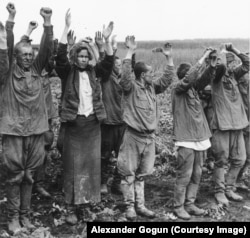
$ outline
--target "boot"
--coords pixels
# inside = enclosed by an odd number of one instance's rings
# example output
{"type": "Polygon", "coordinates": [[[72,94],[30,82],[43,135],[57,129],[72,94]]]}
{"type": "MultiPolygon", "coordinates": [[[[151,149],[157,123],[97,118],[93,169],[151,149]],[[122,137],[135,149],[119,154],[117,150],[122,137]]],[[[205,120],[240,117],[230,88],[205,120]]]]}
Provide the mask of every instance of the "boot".
{"type": "Polygon", "coordinates": [[[219,193],[215,193],[215,197],[216,201],[220,204],[222,204],[226,206],[229,206],[229,202],[224,193],[225,192],[217,192],[219,193]]]}
{"type": "Polygon", "coordinates": [[[145,207],[144,189],[144,181],[135,180],[135,194],[136,210],[137,214],[150,218],[154,218],[155,216],[155,212],[152,211],[145,207]]]}
{"type": "Polygon", "coordinates": [[[178,207],[174,208],[174,213],[177,217],[185,220],[189,220],[191,217],[187,211],[185,210],[183,206],[178,207]]]}
{"type": "Polygon", "coordinates": [[[20,200],[20,185],[15,183],[16,184],[14,184],[10,183],[12,184],[7,184],[7,199],[8,217],[8,230],[15,235],[17,233],[21,230],[21,227],[19,222],[19,218],[20,200]]]}
{"type": "Polygon", "coordinates": [[[231,166],[229,171],[228,172],[226,176],[226,191],[233,190],[234,190],[237,178],[241,169],[241,167],[235,167],[231,166]]]}
{"type": "Polygon", "coordinates": [[[26,181],[23,181],[21,185],[21,196],[20,217],[20,221],[23,227],[27,228],[27,229],[31,230],[35,229],[35,226],[31,223],[30,218],[30,209],[32,190],[32,184],[26,181]]]}
{"type": "Polygon", "coordinates": [[[226,194],[227,198],[234,201],[242,201],[243,199],[243,197],[237,194],[232,190],[227,190],[225,194],[226,194]]]}
{"type": "Polygon", "coordinates": [[[68,205],[67,210],[67,215],[65,220],[68,224],[73,225],[77,224],[78,220],[76,213],[76,209],[75,206],[71,205],[68,205]]]}
{"type": "Polygon", "coordinates": [[[241,167],[235,167],[231,166],[231,167],[227,174],[226,179],[226,183],[227,183],[226,187],[226,191],[225,193],[228,198],[234,201],[242,201],[243,199],[244,198],[234,192],[235,184],[239,173],[241,169],[241,167]]]}
{"type": "Polygon", "coordinates": [[[9,221],[8,224],[8,228],[9,232],[13,233],[14,235],[21,231],[21,227],[19,221],[19,216],[14,216],[16,217],[12,217],[9,221]]]}
{"type": "Polygon", "coordinates": [[[135,219],[137,215],[134,208],[135,201],[134,190],[134,182],[133,182],[129,184],[128,183],[126,180],[122,180],[121,182],[121,186],[123,195],[123,197],[126,207],[126,212],[125,210],[126,218],[129,219],[135,219]]]}
{"type": "Polygon", "coordinates": [[[225,169],[222,167],[223,168],[215,166],[213,173],[213,179],[215,186],[214,188],[215,194],[218,193],[224,193],[225,191],[225,175],[224,177],[225,169]]]}
{"type": "Polygon", "coordinates": [[[188,204],[190,205],[186,205],[185,208],[186,212],[187,212],[191,215],[200,216],[204,214],[205,212],[205,210],[203,209],[198,208],[195,204],[188,204]]]}

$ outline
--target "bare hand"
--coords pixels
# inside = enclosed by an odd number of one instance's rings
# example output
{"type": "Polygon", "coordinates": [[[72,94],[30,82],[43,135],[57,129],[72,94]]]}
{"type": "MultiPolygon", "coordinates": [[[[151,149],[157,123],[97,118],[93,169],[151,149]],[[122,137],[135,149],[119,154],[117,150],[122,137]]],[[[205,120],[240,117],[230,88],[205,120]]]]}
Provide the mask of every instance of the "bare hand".
{"type": "Polygon", "coordinates": [[[233,52],[234,51],[234,47],[232,43],[225,43],[225,48],[228,52],[229,51],[233,52]]]}
{"type": "Polygon", "coordinates": [[[117,47],[116,35],[113,35],[111,39],[111,44],[114,51],[115,49],[116,51],[117,47]]]}
{"type": "Polygon", "coordinates": [[[15,16],[16,12],[16,9],[14,3],[8,3],[6,7],[9,13],[10,14],[14,16],[15,16]]]}
{"type": "Polygon", "coordinates": [[[67,35],[67,39],[68,45],[72,46],[73,45],[75,44],[76,40],[76,36],[74,36],[74,31],[70,30],[67,35]]]}
{"type": "Polygon", "coordinates": [[[35,21],[30,21],[29,26],[30,30],[32,30],[32,31],[38,27],[38,23],[35,21]]]}
{"type": "Polygon", "coordinates": [[[114,23],[111,21],[107,27],[106,29],[104,24],[103,27],[103,29],[102,34],[106,42],[108,40],[112,32],[114,27],[114,23]]]}
{"type": "Polygon", "coordinates": [[[82,40],[87,43],[92,47],[94,47],[95,44],[92,38],[90,37],[86,37],[82,40]]]}
{"type": "Polygon", "coordinates": [[[125,46],[130,49],[134,51],[135,51],[135,50],[137,47],[137,45],[135,41],[135,37],[133,36],[127,36],[125,39],[125,46]]]}
{"type": "Polygon", "coordinates": [[[167,42],[168,43],[165,43],[163,47],[158,47],[153,49],[152,52],[157,53],[162,53],[166,56],[171,56],[172,54],[172,46],[171,44],[167,42]]]}
{"type": "Polygon", "coordinates": [[[40,15],[45,19],[50,19],[52,15],[52,9],[45,7],[44,7],[40,9],[40,15]]]}
{"type": "Polygon", "coordinates": [[[69,28],[71,24],[71,14],[70,9],[68,9],[65,16],[65,26],[69,28]]]}
{"type": "Polygon", "coordinates": [[[99,30],[97,33],[96,31],[95,38],[95,42],[99,49],[103,47],[104,42],[103,41],[103,36],[101,32],[99,30]]]}

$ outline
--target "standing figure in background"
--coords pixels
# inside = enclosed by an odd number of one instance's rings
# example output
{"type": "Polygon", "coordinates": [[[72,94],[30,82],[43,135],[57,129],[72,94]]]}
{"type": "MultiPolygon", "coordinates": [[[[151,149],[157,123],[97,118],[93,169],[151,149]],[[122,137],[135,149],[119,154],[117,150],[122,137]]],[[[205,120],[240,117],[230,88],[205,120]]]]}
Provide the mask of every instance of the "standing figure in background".
{"type": "Polygon", "coordinates": [[[178,148],[177,165],[176,169],[177,173],[174,191],[174,212],[179,218],[187,220],[191,218],[191,215],[203,215],[205,211],[197,207],[195,203],[202,173],[202,167],[206,157],[206,151],[211,145],[210,140],[211,134],[201,102],[198,95],[198,91],[204,89],[210,81],[214,79],[215,75],[215,69],[217,61],[215,56],[200,76],[199,71],[206,58],[214,51],[209,47],[199,61],[192,68],[190,64],[184,63],[180,64],[177,70],[177,74],[179,81],[174,83],[173,88],[171,93],[172,99],[173,127],[173,136],[175,144],[178,148]]]}
{"type": "Polygon", "coordinates": [[[230,43],[225,43],[225,50],[239,57],[242,62],[241,66],[235,68],[235,63],[228,58],[232,56],[227,55],[227,60],[221,54],[221,64],[217,65],[215,79],[211,82],[212,90],[212,96],[213,114],[211,124],[211,129],[213,130],[212,145],[212,152],[215,159],[215,165],[213,173],[213,177],[215,185],[214,191],[217,202],[227,206],[229,205],[228,199],[235,201],[240,201],[244,198],[238,194],[234,192],[237,177],[246,160],[246,153],[243,130],[249,124],[241,95],[240,94],[238,83],[240,78],[245,74],[249,72],[249,57],[238,50],[230,43]],[[225,167],[229,165],[229,169],[225,177],[225,167]]]}
{"type": "Polygon", "coordinates": [[[0,70],[2,89],[3,94],[0,113],[0,133],[3,134],[3,160],[8,173],[6,190],[7,188],[8,228],[10,232],[17,233],[20,229],[20,224],[29,229],[35,228],[30,221],[30,212],[31,196],[33,180],[33,174],[43,163],[45,154],[44,145],[44,132],[48,131],[48,118],[43,89],[42,80],[40,75],[48,60],[53,38],[53,29],[51,23],[52,10],[49,8],[41,8],[40,13],[44,20],[44,32],[41,41],[38,55],[35,60],[33,56],[33,50],[30,42],[24,39],[16,44],[14,49],[14,37],[13,33],[14,19],[16,11],[13,4],[8,4],[9,18],[6,24],[6,31],[2,24],[0,26],[0,57],[1,59],[0,70]],[[14,50],[15,60],[13,57],[14,50]]]}
{"type": "Polygon", "coordinates": [[[68,59],[67,50],[67,36],[71,22],[71,15],[68,9],[65,19],[65,28],[60,41],[56,61],[56,68],[58,75],[65,84],[65,89],[62,102],[61,118],[66,124],[63,148],[64,191],[68,214],[65,220],[72,225],[77,223],[76,205],[100,201],[101,168],[100,164],[101,154],[101,136],[100,123],[107,117],[103,106],[101,95],[101,86],[98,78],[102,76],[105,77],[109,75],[113,65],[113,51],[109,39],[113,29],[113,22],[110,23],[108,27],[103,29],[103,35],[106,47],[106,54],[105,58],[93,67],[89,63],[93,57],[91,48],[88,43],[82,42],[77,43],[72,47],[68,59]]]}
{"type": "Polygon", "coordinates": [[[132,63],[131,65],[132,56],[136,48],[136,44],[133,36],[126,37],[126,45],[128,49],[126,57],[123,62],[121,79],[120,84],[123,90],[124,104],[124,114],[123,119],[126,124],[126,128],[118,156],[118,170],[122,177],[121,182],[121,186],[123,194],[123,198],[126,205],[126,217],[133,220],[137,214],[151,218],[156,217],[154,212],[145,207],[144,186],[144,182],[145,176],[152,173],[155,159],[155,142],[154,135],[157,125],[157,104],[156,95],[165,91],[171,83],[174,77],[174,67],[172,55],[172,49],[171,45],[167,43],[161,51],[165,57],[166,63],[166,68],[162,77],[155,80],[151,77],[152,67],[141,61],[135,64],[134,68],[135,80],[132,74],[132,63]]]}

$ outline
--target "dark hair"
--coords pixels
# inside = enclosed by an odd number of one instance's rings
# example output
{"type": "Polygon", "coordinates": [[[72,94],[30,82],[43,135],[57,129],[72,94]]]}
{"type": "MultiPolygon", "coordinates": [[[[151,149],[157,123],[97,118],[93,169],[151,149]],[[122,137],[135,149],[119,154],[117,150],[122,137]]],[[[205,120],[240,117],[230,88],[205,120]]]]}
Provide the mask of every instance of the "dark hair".
{"type": "Polygon", "coordinates": [[[183,79],[184,78],[186,74],[189,70],[191,68],[191,64],[187,63],[182,63],[178,66],[177,71],[177,75],[179,79],[183,79]]]}
{"type": "Polygon", "coordinates": [[[140,61],[136,63],[134,67],[134,72],[136,79],[139,79],[141,75],[142,72],[147,72],[148,70],[147,65],[143,62],[141,61],[140,63],[140,61]]]}
{"type": "Polygon", "coordinates": [[[86,50],[87,51],[89,60],[92,60],[92,56],[91,53],[90,53],[88,48],[84,46],[82,46],[76,49],[76,58],[80,51],[81,52],[82,50],[86,50]]]}

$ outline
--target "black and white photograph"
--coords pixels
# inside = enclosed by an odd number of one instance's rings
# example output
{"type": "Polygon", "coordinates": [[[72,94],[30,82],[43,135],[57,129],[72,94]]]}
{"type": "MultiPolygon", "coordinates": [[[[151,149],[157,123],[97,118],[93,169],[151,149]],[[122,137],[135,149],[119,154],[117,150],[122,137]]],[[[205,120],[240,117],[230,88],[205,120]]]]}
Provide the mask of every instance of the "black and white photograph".
{"type": "Polygon", "coordinates": [[[68,0],[0,0],[0,238],[49,238],[128,237],[205,236],[248,236],[250,228],[250,128],[249,94],[250,0],[174,0],[68,0]]]}

